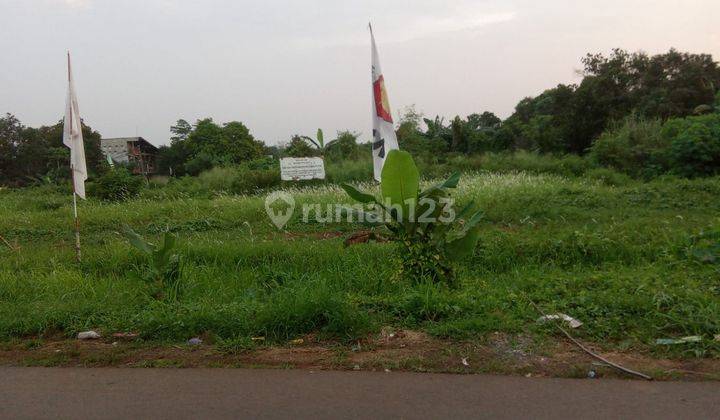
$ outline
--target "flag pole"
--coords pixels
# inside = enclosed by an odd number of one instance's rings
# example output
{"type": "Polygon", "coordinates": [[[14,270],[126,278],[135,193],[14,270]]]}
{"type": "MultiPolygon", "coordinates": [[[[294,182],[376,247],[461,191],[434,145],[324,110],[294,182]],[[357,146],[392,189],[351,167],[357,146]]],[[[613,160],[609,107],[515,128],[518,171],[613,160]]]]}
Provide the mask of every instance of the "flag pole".
{"type": "MultiPolygon", "coordinates": [[[[75,239],[75,245],[76,261],[81,263],[80,231],[80,226],[77,208],[77,195],[75,183],[75,171],[74,166],[71,161],[70,169],[71,169],[73,189],[73,205],[74,217],[75,239]]],[[[67,56],[68,74],[68,83],[71,84],[71,70],[70,55],[68,50],[67,56]]],[[[68,118],[71,125],[70,130],[72,133],[72,126],[73,118],[68,118]]]]}
{"type": "Polygon", "coordinates": [[[71,165],[72,178],[73,188],[73,204],[74,216],[75,238],[75,243],[76,261],[81,263],[81,257],[80,234],[80,226],[77,207],[77,194],[75,188],[75,172],[73,166],[71,165]]]}

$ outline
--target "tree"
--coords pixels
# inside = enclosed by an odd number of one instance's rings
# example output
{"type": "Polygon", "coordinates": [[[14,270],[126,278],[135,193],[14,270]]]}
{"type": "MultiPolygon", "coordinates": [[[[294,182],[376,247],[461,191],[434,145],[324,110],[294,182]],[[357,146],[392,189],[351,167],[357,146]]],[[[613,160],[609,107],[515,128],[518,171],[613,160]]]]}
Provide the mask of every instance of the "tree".
{"type": "Polygon", "coordinates": [[[467,120],[470,125],[471,129],[476,130],[484,128],[498,128],[502,124],[502,120],[493,113],[486,111],[481,114],[472,114],[467,117],[467,120]]]}
{"type": "Polygon", "coordinates": [[[179,119],[176,124],[170,127],[171,134],[173,134],[170,139],[172,144],[185,141],[193,130],[192,126],[184,119],[179,119]]]}
{"type": "Polygon", "coordinates": [[[415,109],[415,105],[410,105],[403,110],[400,114],[396,131],[396,136],[400,145],[405,140],[414,137],[421,133],[422,114],[415,109]]]}
{"type": "Polygon", "coordinates": [[[19,168],[16,164],[17,145],[21,142],[21,134],[24,128],[18,119],[8,112],[4,117],[0,118],[0,183],[9,184],[12,179],[17,179],[19,175],[19,168]]]}
{"type": "Polygon", "coordinates": [[[632,53],[616,48],[608,57],[602,54],[589,54],[583,58],[583,80],[577,85],[559,85],[533,98],[525,98],[517,104],[514,114],[504,122],[499,134],[505,144],[509,142],[516,148],[528,148],[548,152],[586,153],[595,140],[613,121],[621,121],[633,113],[639,118],[664,120],[674,117],[683,117],[691,115],[698,109],[708,111],[712,108],[720,83],[720,69],[710,55],[681,53],[673,49],[664,54],[649,56],[642,52],[632,53]]]}
{"type": "MultiPolygon", "coordinates": [[[[7,185],[20,186],[26,185],[35,179],[43,177],[50,177],[54,182],[71,178],[69,166],[70,150],[62,143],[63,131],[62,121],[52,126],[44,126],[37,128],[25,127],[12,114],[8,114],[0,120],[0,183],[7,185]]],[[[90,176],[98,175],[106,169],[106,162],[100,148],[100,135],[82,122],[82,128],[87,166],[90,176]]]]}
{"type": "Polygon", "coordinates": [[[345,130],[347,131],[340,131],[337,133],[337,137],[326,145],[326,150],[325,155],[328,159],[335,160],[354,160],[358,158],[360,154],[360,150],[357,141],[360,134],[345,130]]]}
{"type": "Polygon", "coordinates": [[[452,140],[450,150],[456,152],[462,152],[467,151],[468,144],[469,130],[466,122],[458,116],[455,116],[450,125],[452,136],[452,140]]]}
{"type": "Polygon", "coordinates": [[[298,135],[293,135],[289,144],[285,146],[283,151],[283,155],[287,157],[310,157],[318,155],[317,149],[310,146],[307,142],[302,136],[298,135]]]}
{"type": "Polygon", "coordinates": [[[172,134],[170,147],[160,147],[159,158],[159,166],[164,172],[176,175],[182,175],[186,174],[195,175],[214,166],[226,164],[236,164],[255,159],[262,156],[264,149],[263,143],[255,139],[243,123],[236,121],[231,121],[220,126],[210,118],[205,118],[197,121],[193,127],[182,118],[170,128],[172,134]]]}

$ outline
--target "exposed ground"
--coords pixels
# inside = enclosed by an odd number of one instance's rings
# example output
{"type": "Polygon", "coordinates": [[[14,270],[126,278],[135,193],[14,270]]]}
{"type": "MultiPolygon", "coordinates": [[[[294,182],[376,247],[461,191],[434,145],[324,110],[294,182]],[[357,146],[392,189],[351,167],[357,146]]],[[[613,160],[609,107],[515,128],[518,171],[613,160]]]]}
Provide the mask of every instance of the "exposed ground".
{"type": "MultiPolygon", "coordinates": [[[[538,343],[528,336],[510,336],[499,333],[492,334],[483,342],[458,342],[438,339],[417,331],[384,328],[381,332],[350,344],[318,341],[315,335],[308,335],[282,346],[267,346],[260,344],[250,349],[228,349],[204,342],[199,345],[174,345],[142,342],[134,338],[113,337],[97,340],[18,340],[0,345],[0,365],[11,366],[94,367],[194,367],[297,368],[313,370],[400,371],[450,373],[486,373],[520,375],[528,377],[632,378],[589,356],[574,345],[562,340],[538,343]]],[[[599,346],[589,346],[611,361],[643,372],[658,380],[720,380],[720,360],[703,358],[679,359],[658,358],[636,352],[603,351],[599,346]]]]}

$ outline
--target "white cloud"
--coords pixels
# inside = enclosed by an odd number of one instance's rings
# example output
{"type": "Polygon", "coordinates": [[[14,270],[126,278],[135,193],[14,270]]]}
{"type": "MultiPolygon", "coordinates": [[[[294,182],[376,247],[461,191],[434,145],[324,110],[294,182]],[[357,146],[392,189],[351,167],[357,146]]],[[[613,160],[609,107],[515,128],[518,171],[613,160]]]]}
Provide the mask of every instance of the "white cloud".
{"type": "Polygon", "coordinates": [[[515,19],[516,12],[488,13],[478,11],[470,13],[461,13],[456,15],[436,18],[434,17],[421,17],[405,31],[396,33],[392,36],[391,41],[403,41],[441,33],[474,30],[492,24],[505,22],[515,19]]]}
{"type": "MultiPolygon", "coordinates": [[[[390,16],[385,19],[372,22],[377,36],[383,44],[404,42],[443,34],[467,32],[477,30],[486,26],[511,21],[517,17],[516,11],[489,11],[484,8],[471,7],[467,8],[452,9],[444,14],[419,13],[415,15],[405,16],[402,24],[398,24],[397,15],[390,16]]],[[[357,30],[349,31],[345,28],[340,28],[337,33],[331,34],[324,32],[301,36],[293,40],[300,47],[318,48],[349,45],[367,45],[367,32],[357,30]]]]}

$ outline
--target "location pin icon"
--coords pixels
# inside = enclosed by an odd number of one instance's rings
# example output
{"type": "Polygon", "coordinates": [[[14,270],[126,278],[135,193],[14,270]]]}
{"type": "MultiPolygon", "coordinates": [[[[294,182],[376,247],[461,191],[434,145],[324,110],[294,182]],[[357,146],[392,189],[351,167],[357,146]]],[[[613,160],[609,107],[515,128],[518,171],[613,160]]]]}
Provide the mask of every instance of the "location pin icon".
{"type": "Polygon", "coordinates": [[[293,196],[283,191],[275,191],[267,196],[265,200],[265,208],[266,212],[273,223],[278,229],[282,229],[287,223],[292,216],[295,208],[295,202],[293,196]],[[272,205],[279,202],[283,202],[289,206],[284,210],[275,210],[272,205]]]}

